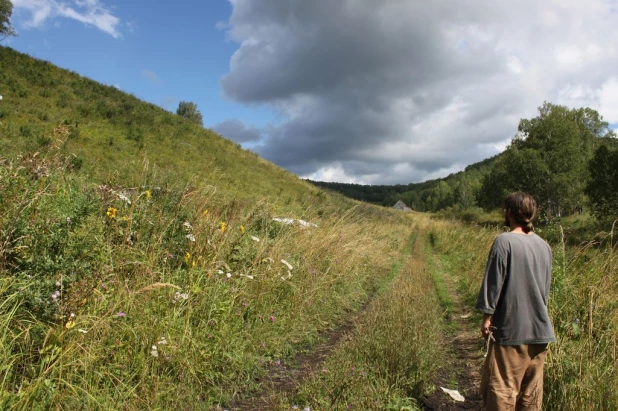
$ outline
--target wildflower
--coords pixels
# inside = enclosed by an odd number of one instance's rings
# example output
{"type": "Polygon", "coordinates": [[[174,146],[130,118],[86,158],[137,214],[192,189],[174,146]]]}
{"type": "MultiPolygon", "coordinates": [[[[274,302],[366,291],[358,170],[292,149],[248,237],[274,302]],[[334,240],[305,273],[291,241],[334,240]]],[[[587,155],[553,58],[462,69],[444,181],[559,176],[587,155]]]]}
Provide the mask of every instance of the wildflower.
{"type": "Polygon", "coordinates": [[[272,314],[269,318],[271,322],[275,322],[276,321],[276,317],[273,315],[272,314]]]}
{"type": "Polygon", "coordinates": [[[129,204],[131,204],[131,202],[129,198],[124,194],[123,193],[119,193],[118,196],[118,198],[128,203],[129,204]]]}
{"type": "Polygon", "coordinates": [[[260,239],[258,237],[254,236],[250,236],[250,239],[256,242],[260,242],[260,239]]]}
{"type": "Polygon", "coordinates": [[[247,275],[246,277],[249,279],[253,280],[254,278],[254,276],[252,275],[247,275]]]}
{"type": "Polygon", "coordinates": [[[220,229],[221,233],[224,233],[226,228],[226,224],[225,222],[221,222],[220,225],[220,229]]]}
{"type": "Polygon", "coordinates": [[[190,261],[191,255],[188,251],[185,255],[184,260],[186,260],[184,261],[188,263],[189,259],[190,261]]]}
{"type": "Polygon", "coordinates": [[[216,271],[216,273],[220,275],[224,274],[224,272],[223,271],[219,269],[219,270],[216,271]]]}
{"type": "Polygon", "coordinates": [[[281,263],[282,263],[287,266],[288,269],[291,270],[293,269],[293,267],[290,263],[283,259],[281,259],[281,263]]]}
{"type": "Polygon", "coordinates": [[[66,221],[69,225],[70,223],[71,225],[72,221],[70,217],[68,217],[67,216],[66,221]]]}
{"type": "Polygon", "coordinates": [[[296,410],[300,408],[296,405],[294,405],[293,404],[292,409],[296,410]]]}
{"type": "Polygon", "coordinates": [[[145,193],[146,198],[149,199],[151,198],[151,192],[148,190],[146,190],[145,193]]]}
{"type": "Polygon", "coordinates": [[[126,317],[126,313],[124,312],[116,312],[115,315],[117,317],[126,317]]]}
{"type": "Polygon", "coordinates": [[[128,221],[128,218],[126,216],[122,216],[122,220],[124,221],[128,221]]]}
{"type": "Polygon", "coordinates": [[[60,296],[60,292],[57,290],[55,291],[53,292],[55,293],[52,293],[51,297],[54,302],[56,302],[59,296],[60,296]]]}
{"type": "Polygon", "coordinates": [[[157,343],[159,345],[166,345],[168,343],[165,337],[163,336],[162,336],[157,343]]]}
{"type": "Polygon", "coordinates": [[[310,407],[306,407],[302,410],[305,411],[311,411],[310,407]]]}
{"type": "Polygon", "coordinates": [[[113,207],[109,207],[106,213],[107,216],[112,219],[115,219],[117,215],[117,209],[113,207]]]}
{"type": "Polygon", "coordinates": [[[83,334],[85,334],[89,331],[88,330],[82,329],[78,329],[79,332],[83,334]]]}
{"type": "Polygon", "coordinates": [[[206,217],[208,216],[209,210],[207,209],[203,211],[203,216],[206,217]]]}
{"type": "Polygon", "coordinates": [[[69,322],[68,320],[65,326],[68,329],[70,329],[74,327],[75,325],[75,315],[76,314],[72,313],[70,315],[69,322]]]}
{"type": "Polygon", "coordinates": [[[187,293],[182,293],[178,291],[176,293],[175,291],[174,299],[173,297],[174,302],[179,302],[184,300],[188,300],[189,296],[189,294],[187,293]]]}
{"type": "Polygon", "coordinates": [[[159,355],[158,350],[156,345],[152,345],[150,354],[154,357],[158,357],[159,355]]]}
{"type": "Polygon", "coordinates": [[[245,233],[245,229],[243,225],[240,225],[239,230],[240,228],[241,233],[243,234],[245,233]]]}
{"type": "Polygon", "coordinates": [[[192,268],[196,266],[197,262],[198,261],[193,260],[191,264],[191,266],[192,268]]]}
{"type": "Polygon", "coordinates": [[[194,235],[193,234],[189,234],[185,236],[189,241],[194,242],[196,241],[196,239],[194,235]]]}
{"type": "Polygon", "coordinates": [[[182,225],[187,231],[191,231],[193,228],[189,222],[187,221],[185,221],[182,225]]]}
{"type": "Polygon", "coordinates": [[[232,276],[232,273],[226,273],[226,277],[229,278],[233,277],[232,276]]]}

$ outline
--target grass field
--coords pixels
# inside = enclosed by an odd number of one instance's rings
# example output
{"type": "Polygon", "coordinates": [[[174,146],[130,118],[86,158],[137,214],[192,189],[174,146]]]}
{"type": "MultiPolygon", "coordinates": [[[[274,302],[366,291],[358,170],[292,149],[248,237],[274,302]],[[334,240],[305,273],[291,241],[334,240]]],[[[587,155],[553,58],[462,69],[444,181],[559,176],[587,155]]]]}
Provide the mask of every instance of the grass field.
{"type": "MultiPolygon", "coordinates": [[[[501,231],[498,215],[466,216],[477,227],[417,213],[403,213],[355,202],[317,188],[211,132],[134,97],[6,48],[1,48],[0,94],[0,323],[0,409],[124,409],[221,409],[262,397],[269,375],[280,369],[293,376],[299,355],[311,357],[328,345],[328,355],[315,359],[291,388],[272,392],[268,404],[277,409],[416,409],[433,393],[450,357],[444,341],[451,329],[444,319],[453,308],[453,298],[471,310],[492,238],[501,231]],[[275,222],[275,217],[302,219],[316,226],[275,222]],[[342,335],[335,345],[325,341],[329,332],[342,335]]],[[[618,409],[616,347],[618,321],[615,230],[607,230],[588,241],[590,222],[583,216],[579,220],[541,228],[539,234],[550,241],[554,251],[554,276],[550,307],[559,340],[552,347],[546,368],[546,409],[618,409]]]]}

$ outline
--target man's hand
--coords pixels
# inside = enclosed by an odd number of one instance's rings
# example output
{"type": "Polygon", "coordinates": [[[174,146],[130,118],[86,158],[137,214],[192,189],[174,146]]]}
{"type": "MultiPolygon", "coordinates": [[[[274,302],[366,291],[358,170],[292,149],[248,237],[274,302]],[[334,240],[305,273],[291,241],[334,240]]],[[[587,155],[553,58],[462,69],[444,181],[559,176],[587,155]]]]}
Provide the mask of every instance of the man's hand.
{"type": "Polygon", "coordinates": [[[489,329],[491,325],[491,315],[487,314],[484,314],[481,330],[483,337],[486,338],[489,336],[489,329]]]}

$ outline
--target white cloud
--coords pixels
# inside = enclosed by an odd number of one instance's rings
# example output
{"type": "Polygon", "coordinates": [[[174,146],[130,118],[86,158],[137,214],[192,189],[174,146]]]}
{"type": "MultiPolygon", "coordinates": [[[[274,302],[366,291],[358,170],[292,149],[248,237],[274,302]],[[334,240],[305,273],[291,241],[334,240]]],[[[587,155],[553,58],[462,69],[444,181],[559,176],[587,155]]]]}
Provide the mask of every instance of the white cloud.
{"type": "Polygon", "coordinates": [[[121,37],[118,27],[120,23],[120,19],[116,16],[98,0],[68,0],[64,1],[56,0],[12,0],[16,16],[23,14],[29,14],[29,18],[22,23],[25,28],[40,28],[49,21],[61,18],[66,18],[75,20],[90,26],[93,26],[115,38],[121,37]]]}
{"type": "Polygon", "coordinates": [[[618,65],[618,13],[610,11],[614,3],[603,0],[551,0],[544,2],[529,0],[505,4],[488,0],[415,2],[407,0],[357,0],[353,2],[326,0],[292,2],[288,0],[232,0],[233,12],[229,22],[220,25],[239,46],[231,59],[229,73],[220,80],[225,95],[247,105],[265,105],[275,110],[281,122],[253,132],[261,138],[254,148],[261,155],[301,175],[379,183],[390,182],[407,183],[449,173],[497,153],[516,132],[519,119],[534,117],[544,101],[576,107],[585,106],[596,108],[609,122],[618,122],[618,81],[614,70],[618,65]]]}

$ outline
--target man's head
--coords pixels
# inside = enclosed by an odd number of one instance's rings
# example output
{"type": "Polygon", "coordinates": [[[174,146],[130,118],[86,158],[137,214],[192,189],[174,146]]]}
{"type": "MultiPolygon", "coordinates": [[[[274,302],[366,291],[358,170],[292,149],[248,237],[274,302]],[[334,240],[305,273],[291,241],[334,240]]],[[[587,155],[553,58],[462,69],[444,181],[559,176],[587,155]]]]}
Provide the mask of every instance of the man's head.
{"type": "Polygon", "coordinates": [[[514,225],[522,227],[523,231],[526,233],[533,231],[534,227],[532,222],[536,216],[537,210],[537,204],[535,200],[531,195],[521,192],[515,192],[506,197],[505,202],[505,225],[509,226],[514,225]]]}

